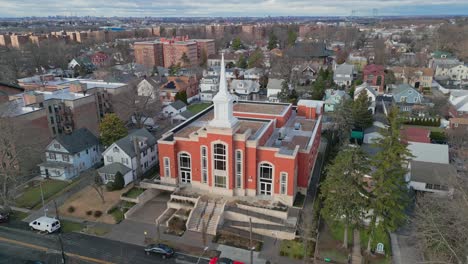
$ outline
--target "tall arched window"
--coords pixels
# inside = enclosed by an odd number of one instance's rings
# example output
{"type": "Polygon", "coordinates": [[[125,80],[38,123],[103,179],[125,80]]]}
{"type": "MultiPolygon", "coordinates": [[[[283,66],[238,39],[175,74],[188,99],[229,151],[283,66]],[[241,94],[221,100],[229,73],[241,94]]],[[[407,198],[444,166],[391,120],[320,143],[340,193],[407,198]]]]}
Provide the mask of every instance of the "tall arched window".
{"type": "Polygon", "coordinates": [[[201,179],[202,183],[207,183],[208,177],[208,163],[207,152],[207,148],[206,146],[202,146],[201,149],[201,179]]]}
{"type": "Polygon", "coordinates": [[[181,182],[186,183],[190,183],[191,181],[191,158],[189,154],[185,153],[180,153],[179,156],[179,174],[181,182]]]}
{"type": "Polygon", "coordinates": [[[260,163],[259,168],[259,187],[258,185],[260,195],[272,195],[273,189],[273,166],[267,163],[260,163]]]}
{"type": "Polygon", "coordinates": [[[213,145],[213,151],[214,173],[214,186],[217,187],[222,188],[226,188],[227,186],[227,166],[226,162],[227,158],[226,145],[219,143],[213,145]]]}

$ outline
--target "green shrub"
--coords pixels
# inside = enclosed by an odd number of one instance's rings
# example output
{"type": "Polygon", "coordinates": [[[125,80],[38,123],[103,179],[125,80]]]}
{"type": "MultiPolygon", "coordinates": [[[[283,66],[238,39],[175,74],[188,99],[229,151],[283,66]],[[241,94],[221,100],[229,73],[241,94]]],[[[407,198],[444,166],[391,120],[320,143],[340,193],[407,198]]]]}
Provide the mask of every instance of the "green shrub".
{"type": "Polygon", "coordinates": [[[93,212],[92,210],[88,210],[87,212],[86,210],[86,215],[90,216],[94,213],[93,212]]]}
{"type": "Polygon", "coordinates": [[[71,206],[69,206],[67,210],[69,213],[73,213],[75,211],[75,207],[71,206]]]}
{"type": "Polygon", "coordinates": [[[102,217],[102,211],[97,210],[97,211],[94,212],[94,217],[99,218],[101,215],[102,217]]]}
{"type": "Polygon", "coordinates": [[[122,174],[119,172],[118,171],[115,175],[115,178],[113,184],[114,190],[120,190],[124,188],[125,184],[124,178],[122,174]]]}

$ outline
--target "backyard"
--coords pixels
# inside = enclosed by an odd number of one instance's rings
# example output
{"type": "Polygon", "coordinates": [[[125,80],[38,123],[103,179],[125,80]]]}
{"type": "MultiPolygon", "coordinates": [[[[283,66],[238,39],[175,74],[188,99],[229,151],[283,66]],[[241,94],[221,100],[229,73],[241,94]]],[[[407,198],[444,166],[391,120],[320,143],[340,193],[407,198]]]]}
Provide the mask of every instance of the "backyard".
{"type": "MultiPolygon", "coordinates": [[[[31,209],[41,205],[41,189],[39,180],[35,180],[28,183],[22,193],[16,200],[16,206],[19,207],[31,209]]],[[[56,194],[64,189],[70,182],[55,180],[49,180],[51,179],[42,181],[42,187],[44,199],[45,203],[50,198],[56,194]]]]}
{"type": "MultiPolygon", "coordinates": [[[[336,225],[331,229],[327,224],[323,224],[320,233],[318,244],[318,253],[319,257],[323,258],[327,258],[338,263],[347,263],[348,259],[349,250],[342,248],[343,241],[342,243],[344,228],[343,230],[342,226],[336,225]]],[[[348,236],[349,245],[353,240],[351,229],[348,236]]]]}
{"type": "Polygon", "coordinates": [[[187,107],[188,110],[194,114],[198,113],[205,109],[211,105],[211,103],[195,103],[197,104],[192,104],[188,106],[187,107]]]}
{"type": "Polygon", "coordinates": [[[118,191],[111,191],[113,192],[104,191],[104,203],[96,191],[92,186],[88,186],[68,199],[59,209],[60,214],[64,216],[74,217],[86,220],[111,224],[114,224],[118,222],[113,215],[106,213],[120,203],[120,198],[121,194],[131,189],[128,187],[118,191]]]}

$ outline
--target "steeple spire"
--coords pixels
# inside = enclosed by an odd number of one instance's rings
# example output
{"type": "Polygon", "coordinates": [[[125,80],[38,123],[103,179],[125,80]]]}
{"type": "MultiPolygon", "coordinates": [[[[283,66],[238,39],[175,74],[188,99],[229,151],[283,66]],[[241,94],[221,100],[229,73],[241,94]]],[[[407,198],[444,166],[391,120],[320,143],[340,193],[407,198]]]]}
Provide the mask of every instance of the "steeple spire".
{"type": "Polygon", "coordinates": [[[210,122],[210,126],[214,127],[225,128],[232,128],[238,122],[237,118],[233,116],[233,106],[234,98],[229,92],[227,88],[227,83],[225,74],[224,53],[222,53],[221,62],[221,68],[220,75],[219,88],[218,93],[214,96],[213,100],[214,106],[214,119],[210,122]]]}

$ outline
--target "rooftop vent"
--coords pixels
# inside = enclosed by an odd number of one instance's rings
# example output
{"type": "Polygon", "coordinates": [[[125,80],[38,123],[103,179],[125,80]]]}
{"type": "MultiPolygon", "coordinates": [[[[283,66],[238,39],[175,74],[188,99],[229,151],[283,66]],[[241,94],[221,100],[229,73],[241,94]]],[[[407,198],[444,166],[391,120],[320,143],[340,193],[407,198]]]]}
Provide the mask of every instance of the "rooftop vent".
{"type": "Polygon", "coordinates": [[[301,123],[297,122],[294,124],[294,130],[301,130],[301,123]]]}

